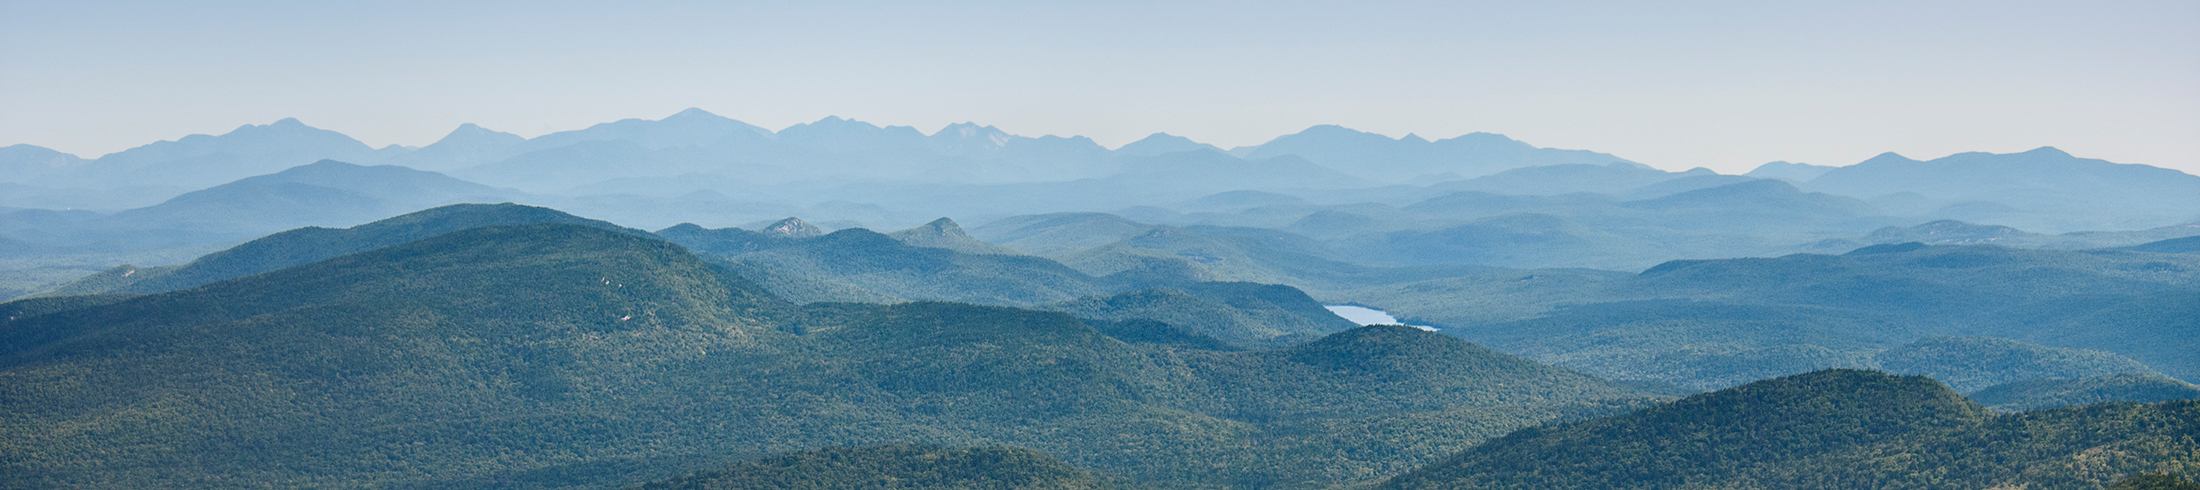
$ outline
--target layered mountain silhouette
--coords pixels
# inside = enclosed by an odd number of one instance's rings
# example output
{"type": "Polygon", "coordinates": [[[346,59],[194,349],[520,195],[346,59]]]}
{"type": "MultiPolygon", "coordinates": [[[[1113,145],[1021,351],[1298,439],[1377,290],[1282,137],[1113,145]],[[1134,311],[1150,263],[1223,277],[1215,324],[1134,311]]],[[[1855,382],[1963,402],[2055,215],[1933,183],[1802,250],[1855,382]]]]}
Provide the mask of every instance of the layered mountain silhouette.
{"type": "MultiPolygon", "coordinates": [[[[219,136],[192,135],[172,141],[162,141],[103,156],[79,167],[73,172],[49,174],[25,183],[65,187],[107,187],[127,185],[155,185],[199,188],[223,183],[248,176],[271,173],[321,160],[372,161],[384,153],[342,134],[308,126],[296,119],[283,119],[267,125],[245,125],[219,136]]],[[[392,147],[387,153],[403,152],[402,148],[392,147]]]]}
{"type": "Polygon", "coordinates": [[[2014,412],[2122,401],[2149,403],[2178,400],[2200,400],[2200,388],[2183,381],[2160,376],[2127,373],[2088,377],[2031,379],[1993,386],[1970,394],[1972,399],[1997,410],[2014,412]]]}
{"type": "MultiPolygon", "coordinates": [[[[0,400],[17,418],[0,423],[0,443],[14,455],[7,481],[28,486],[226,486],[225,481],[481,486],[558,473],[565,484],[616,485],[721,465],[717,456],[888,440],[957,445],[990,440],[1057,454],[1074,464],[1142,480],[1261,486],[1281,481],[1342,482],[1407,464],[1528,423],[1625,411],[1647,399],[1638,391],[1405,327],[1360,327],[1287,350],[1242,352],[1124,343],[1066,314],[944,303],[794,305],[680,247],[627,231],[549,222],[467,229],[328,260],[159,294],[47,306],[0,327],[0,358],[15,394],[0,400]],[[87,381],[126,378],[136,381],[93,393],[74,388],[87,381]],[[407,470],[395,470],[375,455],[404,451],[407,470]],[[145,417],[127,409],[155,405],[171,407],[145,417]],[[178,460],[169,447],[190,448],[188,461],[178,460]],[[62,439],[61,427],[92,428],[62,439]],[[1221,471],[1206,462],[1241,461],[1221,471]]],[[[795,242],[862,238],[849,230],[795,242]]]]}
{"type": "MultiPolygon", "coordinates": [[[[525,196],[513,190],[493,188],[432,173],[396,166],[362,166],[330,160],[325,160],[180,195],[156,205],[120,211],[108,215],[84,214],[62,219],[13,224],[19,236],[37,237],[47,244],[66,246],[106,242],[113,246],[143,246],[177,242],[215,242],[241,239],[299,226],[347,226],[414,210],[451,203],[508,201],[525,196]]],[[[21,221],[29,216],[10,216],[21,221]]]]}
{"type": "Polygon", "coordinates": [[[1503,136],[1489,133],[1475,133],[1432,142],[1415,135],[1397,139],[1333,125],[1319,125],[1295,134],[1282,136],[1256,147],[1235,149],[1250,158],[1266,158],[1287,155],[1296,155],[1326,166],[1349,170],[1361,177],[1386,183],[1476,177],[1514,168],[1544,165],[1573,164],[1604,165],[1627,160],[1605,154],[1586,151],[1537,148],[1503,136]]]}
{"type": "Polygon", "coordinates": [[[1369,287],[1335,294],[1429,324],[1498,349],[1615,378],[1649,378],[1699,389],[1713,389],[1767,377],[1831,367],[1872,367],[1931,374],[1969,390],[2029,378],[2158,372],[2182,379],[2197,378],[2187,334],[2199,264],[2186,255],[2098,250],[2069,251],[2013,249],[1989,246],[1930,246],[1913,243],[1866,247],[1841,256],[1805,254],[1768,258],[1674,261],[1634,274],[1560,270],[1501,271],[1369,287]],[[1937,335],[2007,339],[1952,338],[1911,343],[1937,335]]]}
{"type": "Polygon", "coordinates": [[[1888,153],[1851,166],[1835,168],[1805,183],[1805,188],[1859,197],[1873,197],[1898,193],[1913,193],[1950,206],[1942,211],[1948,217],[1973,221],[1984,219],[2040,231],[2063,232],[2107,225],[2122,228],[2161,226],[2195,220],[2193,209],[2200,209],[2200,177],[2168,169],[2079,158],[2049,146],[2014,154],[1963,153],[1923,162],[1888,153]],[[1965,203],[1989,203],[1994,206],[1969,205],[1965,203]],[[2105,213],[2118,218],[2101,220],[2105,213]]]}
{"type": "Polygon", "coordinates": [[[490,130],[471,123],[466,122],[436,142],[407,153],[390,158],[383,163],[405,166],[422,170],[442,172],[494,162],[508,157],[515,149],[529,140],[517,135],[490,130]]]}
{"type": "Polygon", "coordinates": [[[308,227],[277,233],[208,255],[178,267],[156,270],[140,270],[125,265],[113,272],[64,285],[48,295],[72,295],[113,293],[156,293],[165,292],[317,262],[336,257],[406,243],[461,230],[490,226],[552,223],[581,225],[636,234],[647,234],[600,221],[581,218],[550,209],[505,203],[501,204],[463,204],[439,207],[343,229],[308,227]]]}
{"type": "Polygon", "coordinates": [[[1220,152],[1225,151],[1210,144],[1199,143],[1188,138],[1162,133],[1155,133],[1137,141],[1127,144],[1115,149],[1116,154],[1135,156],[1156,156],[1164,154],[1189,151],[1208,150],[1220,152]]]}
{"type": "Polygon", "coordinates": [[[1776,161],[1763,164],[1744,175],[1751,177],[1779,179],[1795,182],[1806,182],[1816,178],[1837,167],[1806,164],[1782,161],[1776,161]]]}

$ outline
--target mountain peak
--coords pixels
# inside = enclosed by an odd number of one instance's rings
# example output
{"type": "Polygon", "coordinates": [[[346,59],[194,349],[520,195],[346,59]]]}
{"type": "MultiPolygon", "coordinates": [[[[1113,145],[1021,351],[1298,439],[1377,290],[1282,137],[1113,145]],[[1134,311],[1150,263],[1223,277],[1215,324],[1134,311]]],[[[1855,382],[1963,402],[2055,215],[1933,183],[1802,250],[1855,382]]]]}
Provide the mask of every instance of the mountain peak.
{"type": "Polygon", "coordinates": [[[446,134],[443,140],[449,140],[455,138],[467,139],[468,138],[477,138],[505,136],[510,134],[485,128],[473,123],[463,123],[452,131],[446,134]]]}
{"type": "Polygon", "coordinates": [[[767,226],[760,231],[767,235],[788,238],[810,238],[824,235],[821,229],[796,217],[789,217],[767,226]]]}
{"type": "Polygon", "coordinates": [[[1916,163],[1918,161],[1890,151],[1882,153],[1858,164],[1863,165],[1879,163],[1916,163]]]}
{"type": "Polygon", "coordinates": [[[664,120],[683,119],[693,119],[697,118],[708,119],[724,119],[723,117],[695,107],[690,107],[665,118],[664,120]]]}
{"type": "Polygon", "coordinates": [[[943,217],[917,227],[886,234],[889,238],[911,246],[946,249],[969,254],[986,255],[1019,255],[1013,250],[1005,247],[984,242],[970,236],[953,219],[943,217]]]}
{"type": "Polygon", "coordinates": [[[992,126],[982,126],[972,122],[963,122],[949,125],[929,136],[935,140],[952,147],[962,148],[973,147],[996,148],[1004,147],[1014,137],[992,126]]]}
{"type": "Polygon", "coordinates": [[[947,217],[941,217],[922,226],[922,228],[947,230],[950,229],[959,231],[961,229],[958,223],[947,217]]]}
{"type": "Polygon", "coordinates": [[[2024,155],[2053,157],[2066,158],[2074,158],[2070,154],[2052,146],[2044,146],[2024,152],[2024,155]]]}
{"type": "Polygon", "coordinates": [[[1155,133],[1140,140],[1122,146],[1115,149],[1116,153],[1120,154],[1140,156],[1149,156],[1186,151],[1203,150],[1212,150],[1218,152],[1223,152],[1220,148],[1207,144],[1197,142],[1191,139],[1166,133],[1155,133]]]}
{"type": "Polygon", "coordinates": [[[1388,140],[1397,140],[1387,136],[1357,130],[1334,124],[1325,124],[1312,126],[1294,135],[1299,136],[1325,136],[1334,135],[1350,137],[1378,137],[1388,140]]]}
{"type": "Polygon", "coordinates": [[[965,122],[950,124],[932,135],[939,136],[944,134],[961,136],[966,137],[975,136],[982,133],[997,133],[1001,131],[994,127],[989,125],[980,126],[976,122],[965,122]]]}
{"type": "MultiPolygon", "coordinates": [[[[286,129],[303,128],[311,128],[294,118],[285,118],[266,124],[242,124],[223,136],[254,134],[264,133],[266,130],[280,128],[286,129]]],[[[193,134],[183,139],[192,139],[197,136],[204,136],[193,134]]]]}

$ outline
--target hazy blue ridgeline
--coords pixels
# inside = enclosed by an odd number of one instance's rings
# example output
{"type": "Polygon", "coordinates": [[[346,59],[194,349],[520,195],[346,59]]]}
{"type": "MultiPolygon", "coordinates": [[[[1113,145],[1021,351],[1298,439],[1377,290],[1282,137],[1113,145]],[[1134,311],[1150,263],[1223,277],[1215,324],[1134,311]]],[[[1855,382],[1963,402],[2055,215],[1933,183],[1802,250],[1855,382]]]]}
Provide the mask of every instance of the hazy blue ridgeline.
{"type": "MultiPolygon", "coordinates": [[[[1478,265],[1639,270],[1673,259],[1835,253],[1882,242],[1984,243],[2043,248],[2120,247],[2200,234],[2197,178],[2174,171],[2076,158],[2049,148],[2011,155],[1965,154],[1921,162],[1890,154],[1844,168],[1774,162],[1745,177],[1703,171],[1665,172],[1594,152],[1542,149],[1486,133],[1441,140],[1397,139],[1326,125],[1229,151],[1163,133],[1110,151],[1082,138],[1027,138],[968,123],[930,133],[834,118],[772,131],[693,109],[659,120],[629,119],[530,139],[466,124],[425,148],[368,148],[353,139],[288,119],[215,136],[193,135],[88,160],[24,144],[0,149],[0,295],[19,297],[125,263],[145,267],[175,264],[262,235],[301,226],[343,227],[446,203],[507,201],[543,205],[651,230],[689,221],[711,227],[746,226],[798,215],[831,228],[900,228],[951,215],[974,223],[1054,211],[1111,212],[1144,223],[1181,227],[1218,226],[1280,230],[1259,238],[1326,260],[1394,266],[1478,265]]],[[[1213,280],[1289,281],[1226,264],[1207,263],[1228,273],[1213,280]]],[[[1122,263],[1104,251],[1068,264],[1122,263]]]]}
{"type": "MultiPolygon", "coordinates": [[[[1370,202],[1401,206],[1449,192],[1476,191],[1512,195],[1605,194],[1626,202],[1764,177],[1788,180],[1808,191],[1825,191],[1869,201],[1876,215],[1983,221],[2048,232],[2146,228],[2192,221],[2194,178],[2174,171],[2075,158],[2051,149],[2008,155],[1962,154],[1920,163],[1890,154],[1848,167],[1828,168],[1775,162],[1748,177],[1654,170],[1605,153],[1537,148],[1499,135],[1479,133],[1435,141],[1390,137],[1321,125],[1253,147],[1222,150],[1162,133],[1111,151],[1081,137],[1018,137],[987,126],[957,124],[926,135],[914,129],[833,118],[772,131],[693,109],[659,120],[630,119],[527,139],[466,124],[429,146],[370,148],[350,138],[288,119],[267,125],[248,125],[221,136],[193,135],[88,160],[22,144],[0,151],[0,182],[14,186],[1,206],[112,211],[153,205],[169,196],[327,159],[366,165],[400,165],[530,193],[521,200],[650,228],[691,221],[715,227],[797,214],[828,222],[851,218],[882,229],[910,226],[941,215],[974,218],[1056,211],[1108,211],[1134,206],[1169,206],[1215,192],[1255,189],[1290,191],[1323,206],[1370,202]]],[[[342,226],[357,216],[313,224],[342,226]]]]}
{"type": "MultiPolygon", "coordinates": [[[[1493,273],[1501,274],[1522,272],[1549,273],[1562,271],[1506,271],[1483,268],[1381,268],[1355,267],[1340,263],[1326,265],[1306,262],[1306,257],[1291,255],[1287,248],[1277,248],[1283,244],[1268,243],[1263,240],[1277,237],[1253,232],[1223,228],[1174,229],[1166,227],[1158,228],[1130,223],[1136,230],[1130,238],[1108,245],[1115,245],[1114,252],[1177,264],[1178,272],[1158,275],[1151,273],[1121,276],[1125,278],[1138,277],[1185,278],[1184,271],[1196,271],[1201,269],[1180,269],[1184,267],[1205,268],[1210,274],[1218,270],[1207,266],[1226,263],[1205,261],[1216,257],[1203,254],[1212,250],[1188,254],[1157,254],[1137,255],[1139,250],[1157,250],[1144,248],[1148,246],[1170,247],[1184,245],[1237,247],[1233,256],[1249,258],[1261,257],[1265,259],[1254,261],[1258,266],[1245,270],[1268,270],[1274,275],[1315,279],[1332,286],[1341,285],[1409,281],[1426,278],[1430,275],[1455,274],[1447,277],[1469,278],[1486,277],[1493,273]]],[[[960,226],[951,226],[953,222],[935,222],[925,227],[887,235],[874,234],[861,230],[846,230],[840,233],[824,234],[816,227],[794,220],[784,220],[764,227],[759,231],[737,230],[718,230],[737,239],[727,243],[735,244],[754,243],[760,240],[774,244],[757,249],[811,248],[829,255],[856,259],[873,260],[870,265],[814,277],[826,278],[863,276],[874,273],[865,271],[891,270],[908,266],[907,259],[892,258],[905,255],[905,252],[888,252],[896,249],[894,237],[911,241],[927,241],[941,246],[927,247],[940,253],[976,256],[1000,255],[1000,250],[981,246],[975,253],[954,251],[958,247],[972,247],[969,243],[954,236],[960,226]],[[869,238],[845,243],[867,243],[872,245],[854,249],[846,249],[840,244],[848,237],[879,237],[887,239],[869,238]],[[831,252],[834,250],[850,250],[847,252],[831,252]]],[[[1876,260],[1883,258],[1897,258],[1896,263],[1914,262],[1923,257],[1927,264],[1940,267],[1953,265],[1960,269],[1971,269],[1983,266],[1993,267],[2025,262],[2023,253],[2010,257],[1981,256],[1977,252],[2006,249],[1981,249],[1969,247],[1931,247],[1920,245],[1878,247],[1856,251],[1855,257],[1876,260]],[[1909,258],[1910,254],[1927,254],[1909,258]]],[[[1364,369],[1368,359],[1389,359],[1382,362],[1383,369],[1395,369],[1399,372],[1421,372],[1432,368],[1424,354],[1413,354],[1400,357],[1386,350],[1368,351],[1357,340],[1322,348],[1327,354],[1302,360],[1343,368],[1364,369]],[[1381,354],[1372,358],[1366,357],[1371,354],[1381,354]]],[[[1011,231],[1027,234],[1026,238],[1042,236],[1066,237],[1049,234],[1070,224],[1067,229],[1092,229],[1085,224],[1106,216],[1081,215],[1068,220],[1042,218],[1013,221],[1004,225],[1025,224],[1011,231]]],[[[1647,272],[1642,275],[1652,277],[1666,277],[1682,271],[1697,270],[1709,266],[1718,271],[1720,266],[1747,265],[1750,261],[1738,261],[1704,261],[1674,264],[1647,272]]],[[[2123,270],[2112,267],[2088,266],[2099,271],[2142,275],[2168,273],[2170,278],[2178,277],[2177,271],[2182,269],[2147,266],[2159,262],[2139,262],[2140,268],[2123,270]]],[[[97,308],[99,304],[110,303],[119,298],[103,298],[95,300],[49,306],[37,305],[23,305],[44,308],[49,316],[55,311],[86,308],[97,308]]],[[[1201,343],[1195,338],[1178,337],[1150,345],[1164,346],[1175,345],[1202,351],[1215,351],[1219,345],[1201,343]]],[[[527,209],[511,206],[450,207],[449,210],[471,210],[490,211],[478,216],[518,216],[511,213],[527,209]]],[[[292,249],[282,246],[265,245],[256,247],[243,247],[237,253],[249,255],[292,249]]],[[[664,468],[663,463],[646,463],[634,462],[612,466],[634,471],[655,471],[648,468],[664,468]]],[[[2075,254],[2097,258],[2118,256],[2084,252],[2063,252],[2041,251],[2029,253],[2039,257],[2057,257],[2061,254],[2075,254]]],[[[432,223],[439,220],[432,214],[388,220],[392,225],[413,222],[432,223]]],[[[301,230],[306,233],[276,240],[301,244],[316,243],[310,238],[321,232],[301,230]]],[[[520,217],[520,221],[551,219],[578,220],[553,211],[543,217],[520,217]]],[[[2066,402],[2077,399],[2069,395],[2051,395],[2037,398],[2047,403],[2066,402]]],[[[2146,252],[2122,253],[2123,257],[2150,260],[2164,256],[2146,252]]],[[[1107,335],[1124,335],[1134,333],[1111,326],[1100,330],[1107,335]]],[[[2006,345],[2019,348],[2008,352],[2018,352],[2031,347],[2004,341],[1999,344],[1987,342],[1989,346],[2006,345]]],[[[466,218],[462,222],[498,223],[501,218],[482,219],[466,218]]],[[[415,228],[423,231],[412,233],[428,233],[451,226],[431,226],[415,228]]],[[[1955,368],[1959,376],[1963,369],[1979,369],[1958,363],[1946,367],[1955,368]]],[[[1706,276],[1700,273],[1690,273],[1697,278],[1718,279],[1732,274],[1706,276]]],[[[557,470],[562,473],[598,471],[579,468],[557,470]]],[[[1932,365],[1931,356],[1910,355],[1911,358],[1925,358],[1924,365],[1932,365]]],[[[1028,258],[1023,263],[1044,264],[1043,259],[1028,258]]],[[[450,215],[463,218],[477,214],[469,211],[450,215]]],[[[384,224],[370,229],[405,229],[384,224]]],[[[807,324],[830,326],[841,320],[827,320],[824,324],[811,323],[807,324]]],[[[806,331],[819,327],[815,326],[798,326],[795,330],[806,331]]],[[[1975,355],[1957,355],[1958,360],[1979,358],[1975,355]]],[[[1517,283],[1518,277],[1504,277],[1503,282],[1517,283]]],[[[2020,290],[2039,289],[2020,285],[2009,286],[2020,290]]],[[[640,235],[645,233],[626,229],[628,235],[640,235]]],[[[922,285],[913,289],[902,289],[903,292],[924,290],[922,285]]],[[[1308,305],[1318,309],[1318,304],[1307,301],[1308,305]]],[[[222,261],[236,262],[236,258],[226,258],[222,261]]],[[[2111,260],[2104,263],[2130,263],[2111,260]]],[[[1748,278],[1749,273],[1733,277],[1748,278]]],[[[949,265],[951,269],[968,267],[949,265]]],[[[1148,261],[1149,268],[1158,264],[1148,261]]],[[[1815,259],[1799,257],[1807,262],[1815,259]]],[[[2141,311],[2156,311],[2143,307],[2141,311]]],[[[489,477],[496,480],[506,477],[489,477]]],[[[2058,260],[2068,262],[2067,257],[2058,260]]],[[[1374,345],[1386,345],[1384,341],[1374,345]]],[[[602,227],[616,228],[607,224],[602,227]]],[[[1691,288],[1676,288],[1683,291],[1691,288]]],[[[2050,349],[2044,352],[2057,352],[2050,349]]],[[[611,474],[630,474],[615,472],[611,474]]]]}

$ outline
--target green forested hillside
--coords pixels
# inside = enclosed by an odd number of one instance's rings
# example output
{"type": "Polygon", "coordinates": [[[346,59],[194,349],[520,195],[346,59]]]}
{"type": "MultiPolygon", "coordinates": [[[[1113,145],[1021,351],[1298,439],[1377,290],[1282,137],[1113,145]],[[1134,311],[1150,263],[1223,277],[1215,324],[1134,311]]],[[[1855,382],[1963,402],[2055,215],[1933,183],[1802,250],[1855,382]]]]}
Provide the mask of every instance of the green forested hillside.
{"type": "Polygon", "coordinates": [[[1927,375],[1943,382],[1960,392],[1973,393],[1991,386],[2028,380],[2078,378],[2127,374],[2160,376],[2158,372],[2134,360],[2103,351],[2046,347],[2004,339],[1980,337],[1945,337],[1935,336],[1921,339],[1877,353],[1874,358],[1880,368],[1893,373],[1927,375]]]}
{"type": "Polygon", "coordinates": [[[169,291],[306,264],[338,256],[390,246],[466,229],[487,226],[539,223],[566,223],[639,233],[610,223],[573,216],[553,209],[505,203],[501,204],[457,204],[433,208],[343,229],[308,227],[281,232],[201,257],[183,266],[110,271],[62,286],[49,295],[76,295],[112,292],[153,293],[169,291]]]}
{"type": "Polygon", "coordinates": [[[1101,479],[1038,452],[1011,448],[985,448],[955,449],[925,445],[887,445],[859,447],[839,447],[785,454],[637,486],[634,490],[1093,490],[1114,488],[1101,479]]]}
{"type": "Polygon", "coordinates": [[[1624,386],[1475,347],[1460,340],[1401,327],[1361,327],[1283,351],[1222,351],[1173,341],[1125,343],[1136,328],[1112,323],[1104,332],[1065,314],[948,303],[792,305],[670,243],[586,226],[546,224],[479,228],[190,289],[52,311],[0,323],[0,439],[0,480],[10,487],[606,487],[661,479],[759,453],[896,442],[1031,448],[1073,464],[1143,482],[1242,488],[1319,487],[1382,478],[1522,426],[1622,412],[1658,399],[1624,386]]]}
{"type": "Polygon", "coordinates": [[[1992,386],[1972,394],[1971,398],[1994,409],[2006,411],[2020,411],[2118,401],[2151,402],[2200,399],[2200,388],[2190,383],[2164,377],[2138,374],[2116,374],[2072,379],[2058,378],[2033,379],[1992,386]]]}
{"type": "Polygon", "coordinates": [[[951,219],[943,217],[921,226],[889,233],[887,235],[895,240],[914,246],[946,249],[964,253],[987,255],[1014,255],[1019,253],[1013,249],[984,242],[968,235],[959,224],[951,219]]]}
{"type": "Polygon", "coordinates": [[[2200,484],[2196,484],[2178,476],[2158,473],[2150,473],[2135,476],[2128,478],[2108,487],[2108,490],[2200,490],[2200,484]]]}
{"type": "Polygon", "coordinates": [[[1146,319],[1160,321],[1191,332],[1216,338],[1240,347],[1281,347],[1299,343],[1357,326],[1351,322],[1335,315],[1301,291],[1287,286],[1244,283],[1208,282],[1184,284],[1171,288],[1144,290],[1108,296],[1095,296],[1042,306],[1041,308],[1069,313],[1080,318],[1111,320],[1146,319]]]}
{"type": "Polygon", "coordinates": [[[891,236],[854,228],[812,238],[780,238],[738,229],[710,230],[687,224],[660,231],[659,235],[724,259],[729,268],[796,302],[891,302],[925,300],[1033,307],[1068,312],[1081,318],[1105,320],[1150,319],[1243,347],[1276,347],[1298,343],[1355,326],[1329,312],[1304,292],[1288,286],[1199,281],[1197,274],[1180,274],[1171,266],[1189,263],[1173,257],[1145,257],[1153,260],[1103,277],[1094,277],[1046,258],[974,248],[951,221],[944,220],[891,236]],[[937,245],[921,247],[910,240],[937,245]]]}
{"type": "Polygon", "coordinates": [[[1139,224],[1111,215],[1092,213],[1064,213],[1052,215],[1011,217],[979,228],[980,235],[1056,261],[1085,273],[1143,286],[1171,285],[1184,282],[1235,281],[1290,285],[1313,293],[1477,274],[1503,270],[1492,267],[1465,265],[1430,265],[1410,267],[1382,267],[1352,263],[1319,243],[1286,231],[1244,227],[1208,226],[1177,227],[1139,224]]]}
{"type": "Polygon", "coordinates": [[[721,256],[774,288],[775,292],[801,302],[824,301],[887,301],[936,300],[1019,306],[1056,302],[1110,290],[1102,281],[1044,258],[1007,254],[974,254],[951,249],[912,245],[869,230],[848,229],[817,237],[799,238],[776,237],[738,229],[707,230],[690,224],[661,230],[658,235],[688,248],[721,256]]]}
{"type": "MultiPolygon", "coordinates": [[[[2158,372],[2186,379],[2200,378],[2199,350],[2200,326],[2200,260],[2187,255],[2108,250],[2034,250],[1984,246],[1879,245],[1837,256],[1804,254],[1783,257],[1671,261],[1637,274],[1581,269],[1510,270],[1467,266],[1374,267],[1343,262],[1317,244],[1280,231],[1208,226],[1176,227],[1139,224],[1090,213],[1015,217],[981,227],[979,236],[1030,247],[1089,274],[1152,274],[1160,264],[1175,264],[1177,281],[1248,280],[1293,285],[1326,302],[1367,305],[1501,350],[1613,378],[1650,380],[1704,391],[1782,375],[1836,367],[1875,368],[1933,375],[1966,391],[2022,379],[2158,372]]],[[[1445,240],[1446,246],[1466,246],[1503,237],[1478,232],[1472,240],[1445,240]]],[[[1523,253],[1520,242],[1499,248],[1523,253]]]]}
{"type": "Polygon", "coordinates": [[[1816,255],[1670,262],[1637,274],[1573,270],[1502,271],[1327,292],[1328,298],[1378,307],[1408,321],[1431,325],[1497,349],[1614,378],[1662,380],[1704,389],[1829,367],[1878,367],[1933,374],[1972,390],[2029,376],[2069,377],[2134,372],[2128,361],[2179,379],[2200,378],[2200,309],[2200,260],[2188,255],[2105,250],[2027,250],[1985,246],[1912,246],[1872,246],[1842,256],[1816,255]],[[1929,337],[1967,337],[1973,340],[1908,345],[1929,337]]]}
{"type": "Polygon", "coordinates": [[[2200,402],[2116,403],[1997,416],[1930,379],[1850,370],[1829,370],[1763,381],[1700,395],[1632,414],[1523,430],[1382,483],[1381,489],[1638,489],[1695,488],[1831,489],[1973,488],[2096,489],[2141,472],[2191,472],[2200,469],[2200,402]]]}

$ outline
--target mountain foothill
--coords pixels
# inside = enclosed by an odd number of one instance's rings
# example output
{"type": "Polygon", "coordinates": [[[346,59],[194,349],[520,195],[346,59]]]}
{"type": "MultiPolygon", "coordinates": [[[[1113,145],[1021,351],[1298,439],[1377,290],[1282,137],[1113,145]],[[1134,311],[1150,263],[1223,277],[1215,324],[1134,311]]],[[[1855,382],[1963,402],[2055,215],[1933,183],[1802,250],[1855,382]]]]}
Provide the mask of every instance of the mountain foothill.
{"type": "Polygon", "coordinates": [[[2200,178],[2164,168],[2081,158],[2052,148],[1916,160],[1889,153],[1846,167],[1772,161],[1744,175],[1665,170],[1600,152],[1541,148],[1488,132],[1435,140],[1318,126],[1254,146],[1227,149],[1162,132],[1112,150],[1086,137],[1027,137],[969,122],[927,132],[834,117],[773,131],[693,108],[659,120],[629,119],[529,138],[467,124],[427,147],[376,147],[290,119],[85,158],[24,144],[0,149],[0,447],[0,487],[1195,489],[1537,488],[2186,488],[2199,472],[2200,178]],[[1337,314],[1349,305],[1392,316],[1366,325],[1337,314]]]}

